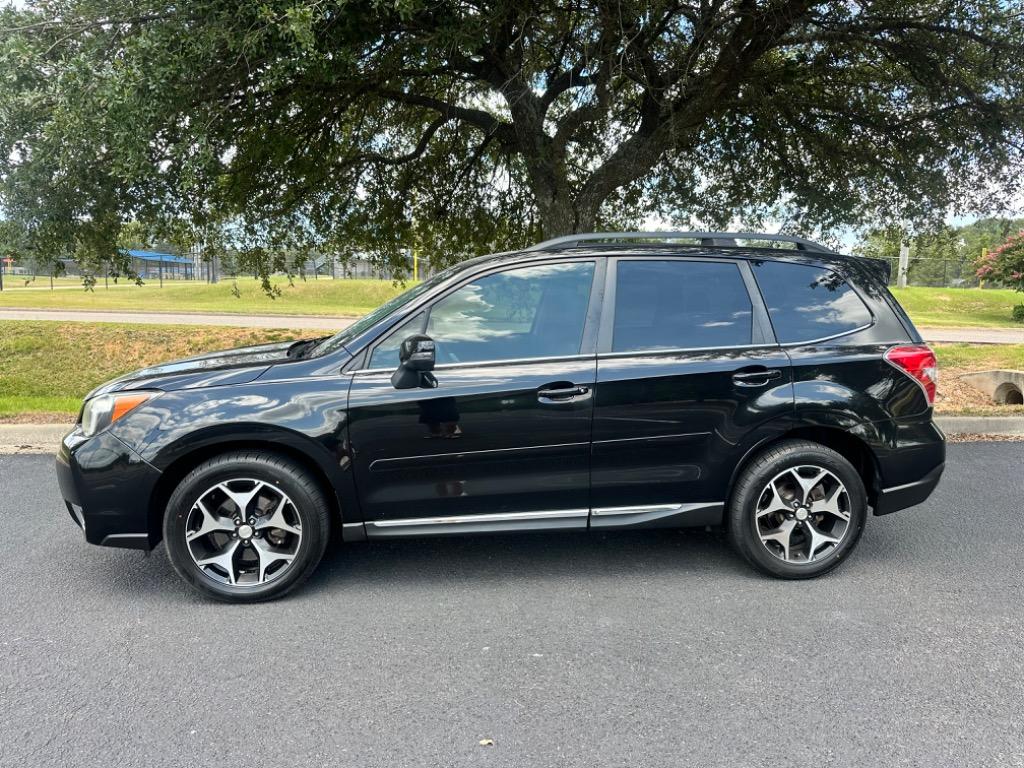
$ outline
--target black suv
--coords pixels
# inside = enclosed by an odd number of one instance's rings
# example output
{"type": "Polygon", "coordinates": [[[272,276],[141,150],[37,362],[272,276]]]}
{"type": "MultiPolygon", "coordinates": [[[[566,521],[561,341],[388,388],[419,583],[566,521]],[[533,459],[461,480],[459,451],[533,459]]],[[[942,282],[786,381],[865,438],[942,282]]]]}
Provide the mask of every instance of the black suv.
{"type": "Polygon", "coordinates": [[[177,573],[207,595],[236,602],[274,598],[297,586],[318,565],[333,527],[345,541],[488,532],[724,525],[739,554],[766,574],[787,578],[817,577],[838,565],[855,548],[870,510],[879,516],[925,501],[944,468],[944,437],[932,420],[936,359],[887,289],[887,264],[839,255],[805,239],[747,233],[624,233],[571,236],[530,248],[466,261],[416,286],[332,337],[216,353],[140,370],[91,392],[56,461],[61,490],[72,516],[90,543],[150,550],[163,539],[177,573]],[[768,239],[786,247],[752,247],[768,239]]]}

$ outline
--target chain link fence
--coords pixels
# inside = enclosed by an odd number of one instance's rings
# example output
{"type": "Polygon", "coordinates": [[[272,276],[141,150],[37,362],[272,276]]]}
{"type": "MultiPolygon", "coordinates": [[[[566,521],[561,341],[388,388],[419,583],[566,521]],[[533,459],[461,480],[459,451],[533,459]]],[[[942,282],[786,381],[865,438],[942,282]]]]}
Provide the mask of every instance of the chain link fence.
{"type": "MultiPolygon", "coordinates": [[[[981,287],[1000,287],[990,282],[985,286],[976,275],[977,264],[969,260],[947,259],[928,257],[916,258],[910,257],[907,275],[908,286],[974,288],[981,287]]],[[[896,285],[898,276],[899,262],[898,257],[884,259],[890,264],[890,285],[896,285]]]]}

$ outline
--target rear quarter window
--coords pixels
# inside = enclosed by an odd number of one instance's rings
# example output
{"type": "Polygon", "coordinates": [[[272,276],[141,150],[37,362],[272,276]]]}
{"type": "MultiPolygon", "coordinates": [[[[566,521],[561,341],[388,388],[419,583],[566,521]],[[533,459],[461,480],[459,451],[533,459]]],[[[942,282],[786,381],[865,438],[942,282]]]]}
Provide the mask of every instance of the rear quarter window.
{"type": "Polygon", "coordinates": [[[753,264],[753,271],[769,313],[770,319],[778,341],[782,343],[806,342],[845,334],[872,324],[872,316],[866,305],[842,276],[828,269],[800,264],[767,261],[753,264]]]}

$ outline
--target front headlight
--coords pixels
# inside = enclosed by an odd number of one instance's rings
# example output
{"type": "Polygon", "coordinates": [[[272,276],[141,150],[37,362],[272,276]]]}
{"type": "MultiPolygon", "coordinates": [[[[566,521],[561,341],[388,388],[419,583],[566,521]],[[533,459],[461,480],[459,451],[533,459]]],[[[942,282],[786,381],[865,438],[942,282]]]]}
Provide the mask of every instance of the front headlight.
{"type": "Polygon", "coordinates": [[[106,428],[138,406],[157,395],[157,392],[125,392],[94,397],[86,401],[83,408],[81,424],[83,434],[87,437],[91,437],[106,428]]]}

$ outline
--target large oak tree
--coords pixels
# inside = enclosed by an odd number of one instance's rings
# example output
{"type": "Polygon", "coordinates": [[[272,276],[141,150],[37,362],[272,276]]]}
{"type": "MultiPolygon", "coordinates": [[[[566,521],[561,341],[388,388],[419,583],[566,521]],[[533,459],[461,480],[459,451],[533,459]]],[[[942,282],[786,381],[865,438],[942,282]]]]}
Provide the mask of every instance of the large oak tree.
{"type": "Polygon", "coordinates": [[[783,216],[798,231],[941,216],[948,211],[995,208],[1020,185],[1024,136],[1024,7],[1019,0],[644,0],[640,1],[192,0],[188,2],[47,0],[0,14],[0,207],[26,228],[39,248],[70,249],[83,259],[108,256],[125,222],[173,223],[183,238],[208,244],[229,241],[266,267],[268,249],[298,245],[392,256],[413,242],[446,258],[599,227],[636,225],[649,216],[719,225],[783,216]]]}

